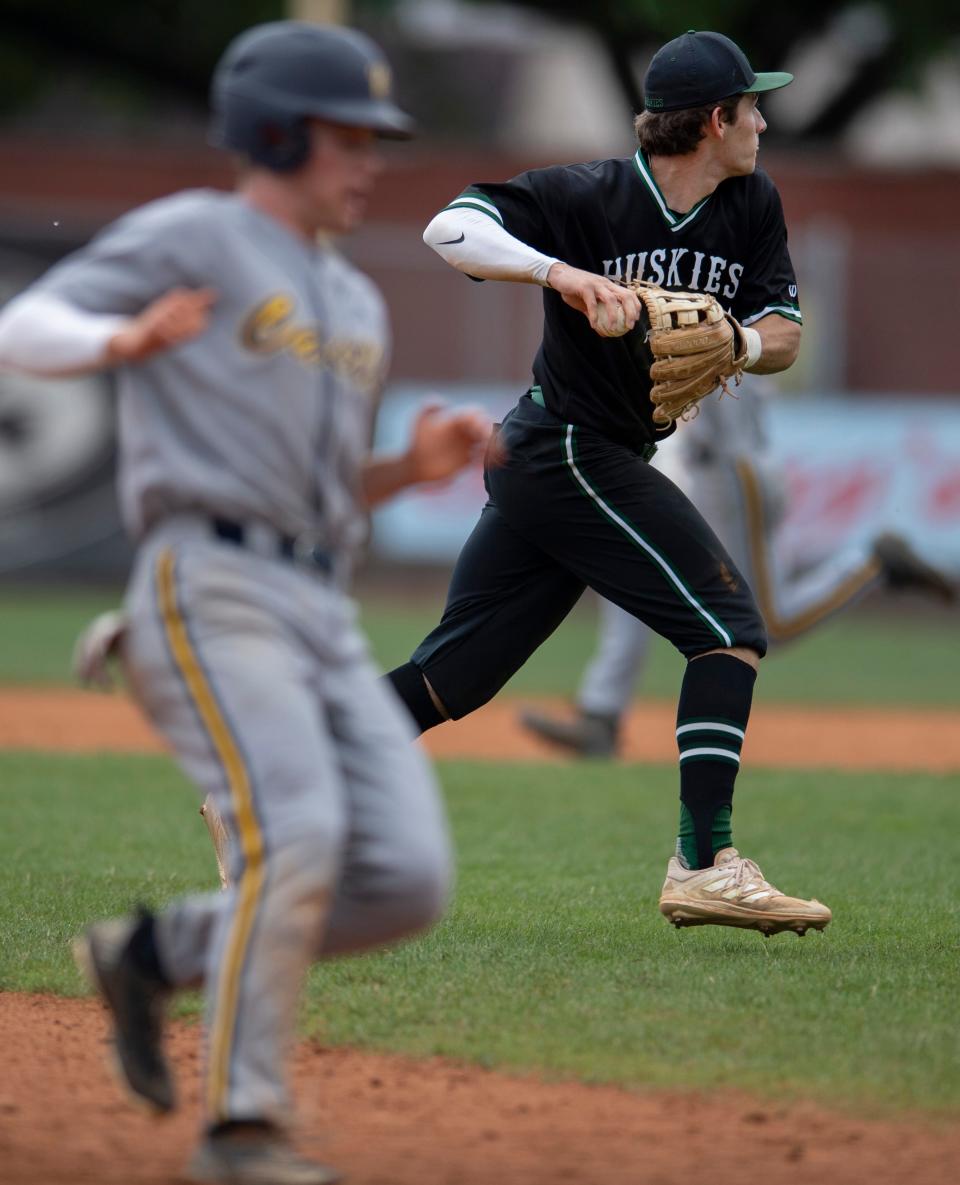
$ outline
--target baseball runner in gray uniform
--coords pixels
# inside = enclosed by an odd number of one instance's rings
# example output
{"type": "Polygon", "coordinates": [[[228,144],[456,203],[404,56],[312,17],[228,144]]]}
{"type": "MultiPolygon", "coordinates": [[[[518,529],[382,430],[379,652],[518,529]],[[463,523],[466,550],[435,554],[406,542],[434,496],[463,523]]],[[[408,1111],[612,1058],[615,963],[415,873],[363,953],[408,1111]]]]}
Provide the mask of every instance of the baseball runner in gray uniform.
{"type": "Polygon", "coordinates": [[[208,1127],[189,1168],[189,1179],[255,1185],[304,1185],[335,1180],[332,1170],[298,1157],[289,1142],[281,1053],[292,1033],[302,976],[311,960],[389,942],[429,925],[442,910],[450,877],[449,840],[436,786],[402,707],[374,668],[345,590],[353,552],[364,535],[366,507],[416,481],[447,477],[476,456],[491,427],[478,413],[424,409],[405,453],[368,460],[371,420],[389,349],[387,318],[379,291],[316,234],[347,232],[358,224],[380,165],[376,136],[407,138],[411,121],[391,102],[389,68],[375,45],[355,31],[285,21],[252,28],[229,46],[214,75],[215,138],[245,158],[236,192],[194,191],[158,200],[120,219],[7,307],[0,319],[0,363],[43,374],[119,366],[120,502],[139,547],[126,598],[125,669],[140,702],[203,795],[210,794],[228,830],[231,889],[177,900],[159,913],[95,924],[77,944],[82,963],[111,1010],[119,1063],[131,1091],[161,1112],[175,1106],[174,1086],[162,1050],[162,1005],[174,990],[203,983],[207,998],[205,1101],[208,1127]]]}
{"type": "MultiPolygon", "coordinates": [[[[713,398],[701,402],[697,416],[682,425],[654,462],[685,492],[723,542],[758,600],[772,648],[795,640],[861,600],[868,592],[881,587],[915,590],[951,604],[956,598],[956,589],[949,577],[919,557],[905,538],[887,531],[868,544],[853,544],[800,571],[789,565],[778,546],[783,520],[788,507],[786,485],[771,448],[766,393],[761,377],[746,375],[734,400],[713,398]]],[[[572,716],[532,707],[521,709],[520,723],[539,738],[582,757],[615,756],[621,744],[623,719],[647,661],[652,634],[642,621],[601,597],[597,646],[579,684],[572,716]]]]}

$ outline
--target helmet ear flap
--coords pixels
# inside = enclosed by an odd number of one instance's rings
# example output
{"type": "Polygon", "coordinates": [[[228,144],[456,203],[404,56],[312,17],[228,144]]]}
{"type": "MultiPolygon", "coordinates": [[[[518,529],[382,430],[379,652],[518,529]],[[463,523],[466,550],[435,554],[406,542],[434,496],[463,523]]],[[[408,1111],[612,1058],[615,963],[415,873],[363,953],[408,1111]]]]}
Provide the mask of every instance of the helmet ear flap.
{"type": "Polygon", "coordinates": [[[258,145],[249,153],[252,159],[277,172],[291,172],[302,166],[307,160],[311,148],[307,118],[299,117],[283,122],[268,120],[262,121],[257,130],[258,145]]]}
{"type": "Polygon", "coordinates": [[[285,115],[276,110],[271,111],[263,101],[235,92],[217,97],[211,140],[216,144],[242,152],[252,162],[278,172],[291,172],[302,166],[309,156],[310,146],[309,126],[306,117],[285,115]]]}

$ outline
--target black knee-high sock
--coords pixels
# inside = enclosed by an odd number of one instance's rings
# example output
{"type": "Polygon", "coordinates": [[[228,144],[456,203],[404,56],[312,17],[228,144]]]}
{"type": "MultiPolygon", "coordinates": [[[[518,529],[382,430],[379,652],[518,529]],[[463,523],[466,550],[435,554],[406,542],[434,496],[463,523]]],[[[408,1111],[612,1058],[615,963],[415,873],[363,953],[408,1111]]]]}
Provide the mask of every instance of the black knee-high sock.
{"type": "Polygon", "coordinates": [[[414,663],[408,662],[385,674],[383,678],[391,684],[395,692],[404,703],[421,733],[443,722],[445,718],[436,707],[431,697],[422,672],[414,663]]]}
{"type": "Polygon", "coordinates": [[[712,654],[689,661],[683,680],[678,707],[677,737],[680,756],[681,804],[677,854],[688,868],[703,868],[712,865],[715,852],[732,845],[731,818],[734,784],[739,768],[740,752],[750,711],[756,672],[743,661],[729,654],[712,654]]]}

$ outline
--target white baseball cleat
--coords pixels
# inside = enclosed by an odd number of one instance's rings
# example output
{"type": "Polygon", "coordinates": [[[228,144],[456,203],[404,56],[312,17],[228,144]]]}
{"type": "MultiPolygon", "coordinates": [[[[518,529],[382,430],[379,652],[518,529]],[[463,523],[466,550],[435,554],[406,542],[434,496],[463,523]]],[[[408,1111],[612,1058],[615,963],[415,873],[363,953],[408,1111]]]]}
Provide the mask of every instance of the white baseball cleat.
{"type": "Polygon", "coordinates": [[[807,900],[786,896],[764,878],[756,863],[741,856],[732,846],[716,853],[713,867],[696,870],[685,869],[676,857],[670,859],[659,903],[660,912],[677,927],[712,924],[757,929],[767,936],[790,929],[801,936],[809,929],[823,930],[832,918],[830,909],[815,899],[807,900]]]}

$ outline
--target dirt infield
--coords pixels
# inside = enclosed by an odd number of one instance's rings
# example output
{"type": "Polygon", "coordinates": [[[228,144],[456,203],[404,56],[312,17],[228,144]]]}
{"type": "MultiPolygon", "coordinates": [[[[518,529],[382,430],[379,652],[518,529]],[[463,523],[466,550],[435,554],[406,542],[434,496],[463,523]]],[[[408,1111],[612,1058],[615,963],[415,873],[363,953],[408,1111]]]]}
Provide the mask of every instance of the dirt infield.
{"type": "MultiPolygon", "coordinates": [[[[735,1093],[632,1092],[572,1083],[547,1083],[431,1060],[424,1062],[303,1043],[296,1049],[293,1072],[303,1150],[338,1165],[355,1185],[673,1185],[699,1180],[725,1185],[753,1182],[779,1185],[952,1185],[960,1158],[960,1129],[913,1120],[891,1122],[838,1115],[812,1104],[778,1105],[735,1093]]],[[[0,1180],[5,1185],[49,1185],[88,1181],[103,1185],[157,1185],[177,1181],[198,1127],[198,1028],[175,1025],[171,1045],[184,1106],[168,1120],[150,1119],[128,1103],[105,1069],[103,1012],[95,1002],[0,994],[0,1043],[5,1067],[0,1086],[0,1180]]]]}
{"type": "MultiPolygon", "coordinates": [[[[960,771],[960,712],[944,709],[816,708],[762,704],[755,709],[744,749],[744,761],[756,765],[885,770],[960,771]]],[[[19,689],[0,690],[0,746],[50,750],[152,752],[161,750],[161,744],[136,710],[124,697],[69,690],[19,689]]],[[[505,760],[558,760],[556,752],[523,732],[516,722],[516,703],[502,698],[459,722],[438,728],[424,738],[427,747],[434,756],[505,760]]],[[[626,725],[625,759],[669,763],[676,760],[673,704],[645,703],[636,705],[626,725]]]]}
{"type": "MultiPolygon", "coordinates": [[[[735,1093],[639,1092],[510,1076],[434,1060],[420,1061],[301,1042],[293,1058],[293,1091],[298,1103],[302,1149],[340,1166],[354,1185],[680,1185],[698,1179],[721,1185],[751,1181],[779,1185],[953,1185],[960,1160],[960,1127],[916,1117],[888,1120],[852,1117],[809,1102],[786,1105],[735,1093]]],[[[105,1071],[105,1018],[97,1002],[0,993],[0,1185],[51,1185],[63,1182],[142,1185],[177,1181],[198,1129],[199,1027],[174,1025],[171,1046],[183,1098],[182,1110],[168,1120],[150,1119],[131,1105],[105,1071]]],[[[825,768],[960,771],[960,732],[956,711],[804,710],[765,705],[755,711],[745,752],[753,764],[825,768]]],[[[162,752],[156,737],[124,698],[75,691],[0,690],[0,747],[66,751],[162,752]]],[[[531,760],[556,757],[516,726],[516,705],[504,699],[466,720],[437,730],[426,739],[436,756],[531,760]]],[[[671,705],[638,705],[627,725],[627,760],[675,761],[671,705]]]]}

